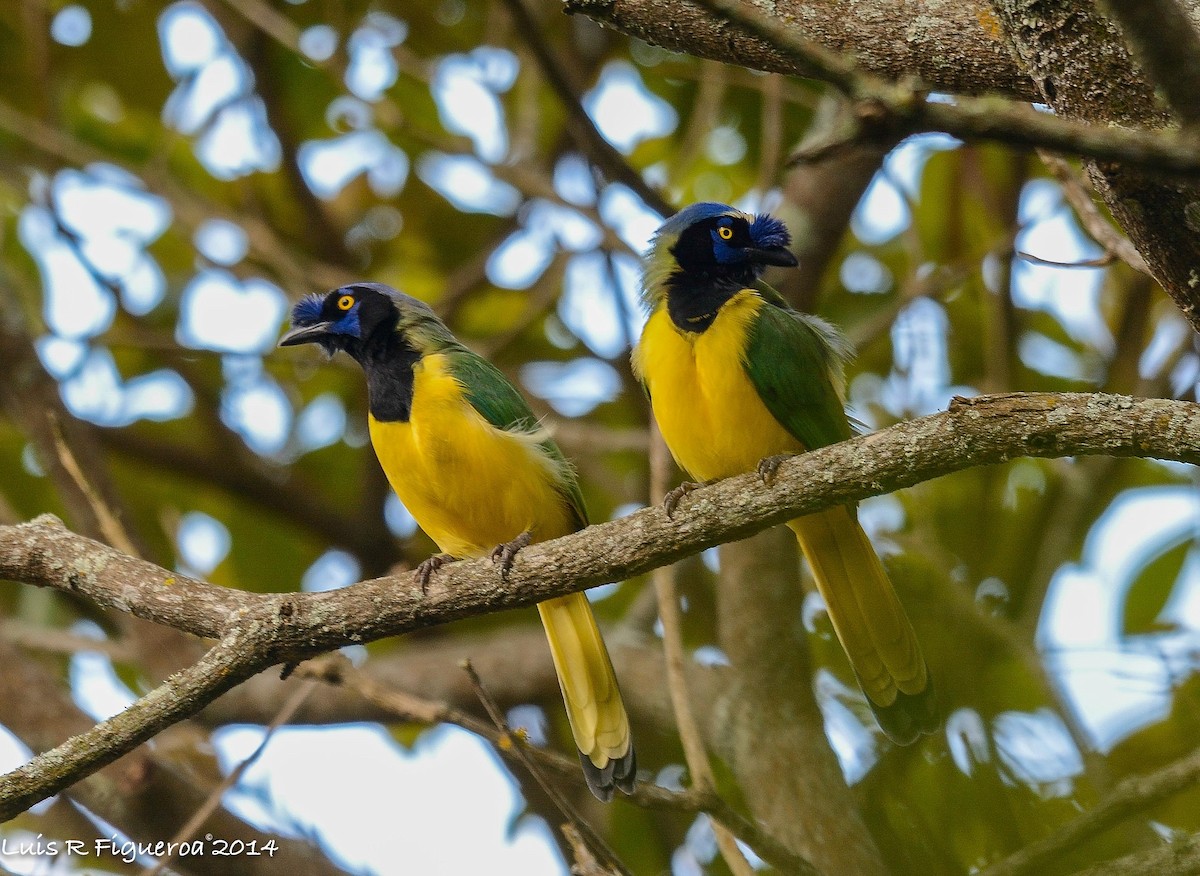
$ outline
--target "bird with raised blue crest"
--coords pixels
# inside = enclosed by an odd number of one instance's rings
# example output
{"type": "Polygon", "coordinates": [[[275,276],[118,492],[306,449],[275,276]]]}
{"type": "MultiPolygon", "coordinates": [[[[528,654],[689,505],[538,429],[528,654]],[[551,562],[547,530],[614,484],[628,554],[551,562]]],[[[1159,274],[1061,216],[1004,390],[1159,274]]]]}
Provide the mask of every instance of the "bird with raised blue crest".
{"type": "MultiPolygon", "coordinates": [[[[697,203],[668,219],[656,233],[645,259],[643,301],[650,313],[633,356],[633,370],[644,384],[663,438],[680,467],[697,481],[709,481],[756,470],[768,480],[785,457],[852,438],[852,427],[843,407],[843,370],[850,351],[842,335],[824,320],[792,310],[780,294],[759,279],[767,266],[796,267],[785,224],[770,215],[753,215],[720,203],[697,203]]],[[[938,726],[933,689],[925,660],[909,620],[853,506],[840,506],[790,521],[840,641],[880,727],[894,741],[905,745],[938,726]]],[[[698,484],[686,483],[667,496],[668,510],[698,484]]]]}
{"type": "MultiPolygon", "coordinates": [[[[522,546],[572,533],[588,525],[583,500],[574,472],[516,388],[495,367],[460,343],[427,304],[382,284],[362,282],[301,299],[292,310],[292,329],[281,338],[280,346],[316,343],[330,355],[344,351],[360,364],[367,378],[369,437],[393,490],[442,552],[421,564],[416,574],[424,591],[437,567],[452,559],[491,556],[505,576],[522,546]]],[[[629,723],[607,650],[585,594],[575,593],[538,604],[587,785],[599,799],[608,801],[616,789],[633,792],[636,764],[629,723]]]]}

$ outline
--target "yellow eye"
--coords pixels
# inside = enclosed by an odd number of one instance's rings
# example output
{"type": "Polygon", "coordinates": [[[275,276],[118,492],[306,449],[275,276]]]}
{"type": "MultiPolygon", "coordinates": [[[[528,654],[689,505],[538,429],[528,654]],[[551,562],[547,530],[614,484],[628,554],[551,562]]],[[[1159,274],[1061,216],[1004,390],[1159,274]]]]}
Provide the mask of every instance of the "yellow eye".
{"type": "Polygon", "coordinates": [[[347,294],[340,297],[337,302],[337,307],[343,311],[347,311],[351,309],[355,302],[355,298],[351,295],[347,294]]]}
{"type": "Polygon", "coordinates": [[[722,240],[730,240],[733,236],[733,232],[732,228],[726,226],[718,227],[718,234],[722,240]]]}

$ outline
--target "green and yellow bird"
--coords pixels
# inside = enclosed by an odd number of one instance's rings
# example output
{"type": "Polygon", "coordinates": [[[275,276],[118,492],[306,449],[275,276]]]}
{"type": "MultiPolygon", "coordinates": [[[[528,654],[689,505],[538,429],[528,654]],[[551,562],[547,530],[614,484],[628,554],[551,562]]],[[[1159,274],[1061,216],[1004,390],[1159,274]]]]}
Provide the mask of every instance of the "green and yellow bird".
{"type": "MultiPolygon", "coordinates": [[[[444,553],[426,560],[417,571],[423,587],[436,567],[453,558],[493,557],[505,573],[516,552],[527,544],[565,535],[587,526],[586,510],[574,472],[517,390],[498,369],[462,345],[426,304],[382,284],[358,283],[300,300],[292,312],[292,328],[279,342],[281,346],[316,342],[330,354],[343,350],[362,366],[368,383],[370,437],[377,456],[393,488],[410,513],[444,553]]],[[[538,604],[587,784],[599,800],[610,800],[616,788],[632,793],[636,764],[629,724],[611,662],[585,594],[577,593],[538,604]]]]}
{"type": "MultiPolygon", "coordinates": [[[[766,265],[796,266],[786,226],[774,217],[751,215],[723,204],[699,203],[686,208],[661,225],[646,256],[643,297],[650,314],[633,356],[633,368],[646,387],[661,432],[676,461],[691,478],[707,481],[756,470],[768,475],[781,457],[843,441],[854,434],[843,406],[843,369],[849,346],[830,324],[790,308],[781,296],[759,279],[766,265]]],[[[936,728],[935,701],[926,663],[908,618],[851,505],[841,506],[789,522],[809,563],[835,629],[881,728],[893,740],[903,745],[936,728]]]]}

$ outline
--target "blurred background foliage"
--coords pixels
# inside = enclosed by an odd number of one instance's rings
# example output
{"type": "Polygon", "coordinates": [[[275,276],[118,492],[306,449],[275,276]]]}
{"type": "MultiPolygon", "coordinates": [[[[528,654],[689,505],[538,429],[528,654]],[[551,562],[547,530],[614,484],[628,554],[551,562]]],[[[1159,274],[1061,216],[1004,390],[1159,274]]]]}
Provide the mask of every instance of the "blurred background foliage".
{"type": "MultiPolygon", "coordinates": [[[[789,150],[835,122],[840,107],[823,86],[673,54],[567,15],[547,0],[514,17],[514,0],[400,3],[16,1],[0,5],[0,517],[10,522],[52,511],[77,530],[221,585],[259,591],[330,588],[417,564],[434,549],[389,491],[366,441],[364,380],[352,363],[273,347],[292,300],[361,278],[387,282],[430,302],[464,341],[499,364],[524,390],[578,467],[593,520],[611,519],[648,502],[647,406],[629,371],[627,351],[640,326],[638,258],[660,218],[654,206],[714,199],[778,213],[795,231],[802,269],[771,278],[798,304],[839,323],[859,347],[849,378],[850,411],[872,429],[944,408],[952,395],[1021,390],[1105,391],[1193,399],[1200,365],[1192,333],[1156,285],[1086,235],[1068,201],[1086,183],[1065,163],[931,135],[785,170],[789,150]]],[[[787,679],[820,706],[825,732],[865,831],[893,873],[964,874],[1000,860],[1092,807],[1119,780],[1189,754],[1197,740],[1198,502],[1189,466],[1093,458],[1016,462],[964,472],[864,503],[861,515],[891,569],[925,645],[946,718],[944,732],[899,750],[874,728],[815,595],[774,621],[798,632],[803,676],[787,679]]],[[[356,768],[326,776],[313,759],[341,762],[358,743],[333,731],[280,730],[278,759],[265,758],[225,800],[240,819],[316,842],[341,867],[378,872],[470,872],[421,865],[421,841],[448,846],[493,833],[492,872],[565,872],[556,812],[525,776],[517,787],[479,743],[466,760],[443,731],[392,725],[372,756],[439,766],[380,797],[356,768]],[[452,834],[398,817],[399,797],[418,809],[477,797],[480,771],[496,773],[494,807],[458,812],[452,834]],[[312,797],[345,800],[369,839],[358,840],[312,797]],[[280,777],[309,770],[312,780],[285,795],[280,777]]],[[[1,638],[47,668],[85,713],[103,716],[184,663],[196,646],[53,594],[0,583],[1,638]],[[79,637],[107,641],[97,657],[79,637]]],[[[411,692],[478,710],[455,665],[462,654],[493,654],[495,693],[536,739],[569,750],[548,666],[532,620],[525,612],[489,616],[360,649],[355,658],[411,692]]],[[[679,788],[683,761],[657,665],[659,626],[644,580],[595,592],[632,705],[643,776],[679,788]]],[[[634,873],[725,872],[703,815],[591,804],[577,801],[634,873]]],[[[722,555],[712,552],[675,570],[685,601],[685,640],[707,692],[736,689],[721,627],[722,555]]],[[[192,764],[197,784],[234,764],[284,700],[266,686],[260,700],[218,703],[169,754],[192,764]]],[[[1200,828],[1200,794],[1191,789],[1073,851],[1061,872],[1200,828]]],[[[54,806],[24,815],[0,834],[61,836],[83,829],[54,806]]],[[[378,720],[357,704],[301,709],[293,725],[378,720]]],[[[19,700],[0,702],[14,765],[32,743],[19,700]]],[[[703,719],[715,759],[725,758],[729,716],[703,719]]],[[[850,814],[799,808],[788,817],[841,820],[850,814]]],[[[776,746],[790,744],[782,725],[761,724],[776,746]]],[[[140,828],[97,812],[129,836],[140,828]]]]}

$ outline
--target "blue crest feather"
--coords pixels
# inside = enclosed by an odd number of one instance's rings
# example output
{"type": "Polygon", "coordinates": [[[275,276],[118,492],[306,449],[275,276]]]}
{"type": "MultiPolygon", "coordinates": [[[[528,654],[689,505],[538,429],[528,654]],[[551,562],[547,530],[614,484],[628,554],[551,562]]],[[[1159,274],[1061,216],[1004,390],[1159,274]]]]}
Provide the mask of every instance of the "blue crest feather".
{"type": "Polygon", "coordinates": [[[291,322],[293,326],[309,326],[320,322],[325,296],[319,294],[311,293],[302,298],[294,305],[291,322]]]}
{"type": "Polygon", "coordinates": [[[749,228],[750,235],[757,246],[764,248],[789,245],[791,240],[790,234],[782,221],[767,214],[759,214],[754,219],[749,228]]]}

